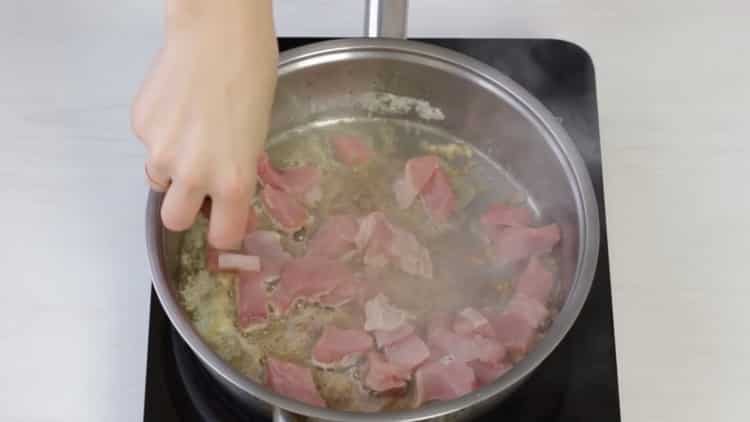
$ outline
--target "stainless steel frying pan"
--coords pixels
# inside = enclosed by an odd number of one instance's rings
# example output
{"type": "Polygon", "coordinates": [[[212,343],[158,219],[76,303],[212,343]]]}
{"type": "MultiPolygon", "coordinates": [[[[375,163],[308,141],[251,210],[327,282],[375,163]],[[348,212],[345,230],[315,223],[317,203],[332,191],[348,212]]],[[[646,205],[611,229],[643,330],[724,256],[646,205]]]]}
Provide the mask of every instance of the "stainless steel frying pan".
{"type": "MultiPolygon", "coordinates": [[[[320,119],[380,115],[389,117],[389,113],[361,107],[357,99],[364,93],[375,91],[422,99],[441,109],[445,116],[444,120],[432,120],[429,124],[468,142],[502,166],[524,189],[544,220],[558,223],[562,230],[560,273],[562,308],[544,337],[526,357],[497,381],[459,399],[427,405],[418,409],[381,414],[360,414],[313,407],[278,395],[245,377],[226,363],[202,341],[176,299],[174,279],[181,234],[169,232],[163,227],[159,215],[163,194],[150,192],[147,209],[147,245],[154,286],[167,315],[176,329],[212,375],[236,397],[274,415],[276,421],[288,420],[294,414],[325,421],[411,421],[435,419],[464,419],[476,415],[506,397],[549,355],[574,323],[588,294],[595,268],[599,244],[598,212],[590,179],[580,155],[564,131],[545,107],[517,84],[491,67],[456,52],[421,43],[405,40],[407,1],[403,0],[367,1],[366,38],[321,42],[284,52],[280,57],[278,85],[273,112],[271,135],[320,119]]],[[[400,114],[400,118],[421,120],[414,112],[400,114]]]]}

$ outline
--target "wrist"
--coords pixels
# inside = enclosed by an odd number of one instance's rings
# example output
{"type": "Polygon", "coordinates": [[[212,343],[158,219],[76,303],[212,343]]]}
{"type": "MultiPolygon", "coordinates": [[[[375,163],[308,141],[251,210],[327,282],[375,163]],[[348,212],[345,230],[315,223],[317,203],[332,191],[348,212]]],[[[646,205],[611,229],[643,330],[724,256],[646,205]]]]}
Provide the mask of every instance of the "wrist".
{"type": "Polygon", "coordinates": [[[166,0],[166,21],[167,37],[174,33],[191,32],[216,31],[221,28],[226,31],[239,32],[244,31],[251,32],[257,36],[269,35],[275,38],[273,23],[272,0],[166,0]]]}

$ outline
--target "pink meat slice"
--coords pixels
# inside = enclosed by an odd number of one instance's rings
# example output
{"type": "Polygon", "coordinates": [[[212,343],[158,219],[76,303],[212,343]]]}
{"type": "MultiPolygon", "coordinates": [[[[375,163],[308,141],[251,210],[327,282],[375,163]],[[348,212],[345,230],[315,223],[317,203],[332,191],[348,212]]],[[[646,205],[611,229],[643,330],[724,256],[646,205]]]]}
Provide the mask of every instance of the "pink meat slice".
{"type": "Polygon", "coordinates": [[[282,191],[296,196],[301,199],[307,193],[316,188],[320,184],[321,174],[320,170],[312,166],[307,165],[279,170],[274,169],[267,154],[264,151],[259,158],[257,168],[257,172],[259,179],[264,186],[271,186],[282,191]]]}
{"type": "Polygon", "coordinates": [[[408,315],[405,311],[391,304],[387,296],[380,293],[366,302],[364,307],[365,315],[365,320],[364,329],[368,331],[387,331],[396,330],[406,323],[408,315]]]}
{"type": "Polygon", "coordinates": [[[284,182],[284,186],[279,188],[291,194],[299,195],[303,195],[319,186],[322,175],[320,169],[307,165],[301,166],[284,169],[282,173],[284,182]]]}
{"type": "Polygon", "coordinates": [[[474,371],[475,374],[480,385],[485,385],[493,382],[513,367],[508,363],[489,364],[478,361],[474,361],[468,364],[474,371]]]}
{"type": "Polygon", "coordinates": [[[388,362],[395,364],[410,371],[426,361],[430,356],[430,350],[423,340],[415,334],[411,334],[405,338],[384,348],[384,354],[388,362]]]}
{"type": "Polygon", "coordinates": [[[419,243],[415,235],[398,227],[392,226],[392,241],[388,253],[391,258],[401,270],[409,274],[427,278],[433,278],[433,267],[431,257],[429,250],[419,243]]]}
{"type": "Polygon", "coordinates": [[[343,257],[350,253],[356,249],[355,239],[359,230],[359,225],[357,219],[351,215],[338,215],[332,216],[325,220],[321,226],[312,237],[308,245],[308,255],[316,255],[336,259],[343,257]]]}
{"type": "Polygon", "coordinates": [[[434,173],[439,167],[439,158],[434,155],[427,155],[410,159],[406,163],[404,176],[394,183],[394,191],[397,203],[400,208],[408,208],[427,184],[434,173]]]}
{"type": "Polygon", "coordinates": [[[502,361],[505,357],[507,352],[505,347],[501,342],[494,338],[489,338],[478,335],[474,335],[469,338],[471,338],[471,342],[476,350],[477,359],[481,362],[492,364],[496,364],[502,361]]]}
{"type": "Polygon", "coordinates": [[[304,206],[293,196],[270,185],[268,185],[263,188],[261,195],[263,203],[269,215],[275,224],[282,230],[289,233],[295,232],[302,228],[308,221],[308,213],[304,206]]]}
{"type": "Polygon", "coordinates": [[[354,275],[345,265],[338,261],[316,256],[308,256],[297,258],[290,261],[283,267],[279,284],[272,294],[271,303],[275,312],[284,313],[296,300],[301,299],[316,301],[325,295],[332,292],[340,284],[352,281],[354,275]]]}
{"type": "Polygon", "coordinates": [[[480,218],[481,225],[489,228],[494,227],[525,227],[530,225],[532,220],[532,215],[529,209],[525,207],[516,207],[501,203],[493,203],[488,209],[480,218]]]}
{"type": "Polygon", "coordinates": [[[257,175],[260,182],[265,186],[269,185],[281,189],[285,185],[282,174],[273,168],[268,155],[266,152],[262,152],[258,159],[257,166],[257,175]]]}
{"type": "Polygon", "coordinates": [[[314,383],[311,370],[305,367],[271,357],[268,357],[266,366],[267,378],[267,383],[270,388],[277,393],[286,397],[315,406],[322,407],[326,407],[326,403],[320,395],[314,383]]]}
{"type": "Polygon", "coordinates": [[[509,227],[494,231],[490,231],[491,240],[493,245],[496,256],[505,263],[512,263],[526,258],[531,256],[540,255],[551,251],[560,240],[560,228],[555,224],[545,226],[536,228],[530,227],[509,227]]]}
{"type": "Polygon", "coordinates": [[[370,160],[373,155],[373,152],[367,144],[358,137],[349,135],[340,135],[331,139],[334,149],[334,154],[337,160],[348,166],[354,166],[363,164],[370,160]]]}
{"type": "Polygon", "coordinates": [[[261,265],[260,260],[258,256],[234,253],[235,252],[220,252],[217,259],[219,269],[223,271],[260,271],[261,265]]]}
{"type": "Polygon", "coordinates": [[[495,335],[494,330],[490,324],[488,319],[479,311],[472,307],[467,307],[457,313],[453,323],[453,331],[460,335],[479,334],[486,337],[494,337],[495,335]]]}
{"type": "Polygon", "coordinates": [[[292,258],[290,254],[283,250],[281,243],[281,236],[274,231],[258,230],[247,235],[243,242],[243,249],[247,254],[258,256],[261,261],[261,277],[265,283],[272,281],[280,276],[282,266],[292,258]]]}
{"type": "Polygon", "coordinates": [[[504,346],[498,339],[485,337],[477,334],[458,334],[452,330],[451,316],[442,312],[432,316],[427,328],[427,340],[436,356],[450,355],[456,360],[462,362],[471,362],[477,360],[488,363],[498,363],[505,357],[506,351],[504,346]]]}
{"type": "Polygon", "coordinates": [[[265,287],[267,283],[279,278],[282,266],[291,259],[291,255],[283,250],[280,236],[277,232],[262,230],[256,230],[247,235],[243,241],[243,249],[245,253],[259,257],[262,263],[260,271],[240,271],[235,288],[235,296],[238,324],[244,331],[265,326],[268,315],[268,305],[269,297],[265,287]]]}
{"type": "Polygon", "coordinates": [[[451,331],[454,317],[451,313],[442,311],[438,311],[431,314],[428,321],[427,330],[428,340],[430,336],[431,336],[442,331],[451,331]]]}
{"type": "Polygon", "coordinates": [[[380,280],[370,277],[366,277],[359,281],[359,287],[357,292],[355,296],[357,305],[363,308],[367,302],[376,297],[377,295],[382,293],[382,285],[380,280]]]}
{"type": "Polygon", "coordinates": [[[554,281],[553,274],[546,269],[539,258],[532,256],[523,272],[519,276],[516,282],[515,289],[516,293],[535,300],[543,304],[548,301],[554,285],[554,281]]]}
{"type": "Polygon", "coordinates": [[[354,241],[358,249],[364,249],[364,261],[365,265],[377,268],[384,267],[390,263],[394,263],[398,268],[407,273],[432,279],[432,263],[429,251],[421,245],[413,234],[389,223],[385,215],[381,212],[374,212],[360,219],[359,229],[354,241]]]}
{"type": "Polygon", "coordinates": [[[488,363],[496,363],[501,361],[505,357],[506,349],[499,339],[489,338],[483,337],[479,335],[461,335],[449,331],[437,333],[429,338],[430,345],[438,354],[449,355],[462,362],[471,362],[477,360],[488,363]]]}
{"type": "Polygon", "coordinates": [[[429,362],[423,365],[416,370],[415,377],[415,406],[420,406],[425,403],[434,400],[449,400],[457,398],[469,393],[477,387],[477,380],[473,369],[465,363],[456,360],[444,359],[429,362]]]}
{"type": "Polygon", "coordinates": [[[403,323],[398,328],[391,330],[377,330],[373,331],[376,343],[378,348],[383,348],[406,338],[415,332],[415,326],[409,323],[403,323]]]}
{"type": "Polygon", "coordinates": [[[268,310],[268,294],[265,289],[265,285],[262,274],[258,272],[240,272],[235,285],[236,320],[239,327],[243,330],[249,330],[263,327],[267,324],[268,310]]]}
{"type": "Polygon", "coordinates": [[[529,350],[537,336],[537,330],[548,316],[548,311],[545,306],[534,300],[521,295],[515,295],[504,310],[493,308],[483,308],[482,312],[488,319],[492,325],[496,334],[496,339],[503,344],[508,351],[517,357],[525,355],[529,350]]]}
{"type": "Polygon", "coordinates": [[[374,212],[360,219],[358,232],[355,238],[355,243],[357,248],[365,250],[363,258],[365,265],[376,267],[385,267],[389,261],[391,245],[393,240],[393,231],[385,216],[382,212],[374,212]]]}
{"type": "Polygon", "coordinates": [[[319,301],[323,306],[335,307],[342,306],[358,296],[362,287],[360,282],[355,280],[342,282],[329,293],[322,296],[319,301]]]}
{"type": "Polygon", "coordinates": [[[440,222],[445,222],[456,211],[456,199],[455,194],[448,178],[444,171],[438,167],[421,192],[421,198],[426,210],[433,221],[440,222]]]}
{"type": "Polygon", "coordinates": [[[382,354],[377,352],[371,351],[367,356],[366,373],[364,379],[364,385],[369,389],[378,392],[383,392],[401,389],[406,387],[406,382],[411,376],[409,371],[399,366],[386,361],[382,354]]]}
{"type": "Polygon", "coordinates": [[[352,329],[342,329],[330,324],[324,327],[322,334],[314,346],[312,352],[312,357],[313,361],[317,366],[326,367],[343,367],[350,366],[356,362],[356,360],[366,352],[373,348],[373,339],[368,333],[362,330],[352,329]]]}
{"type": "Polygon", "coordinates": [[[545,305],[535,299],[517,293],[512,297],[505,310],[508,312],[516,313],[520,315],[531,325],[536,328],[539,328],[549,316],[549,311],[545,305]]]}
{"type": "Polygon", "coordinates": [[[497,335],[497,340],[503,344],[508,352],[517,357],[521,357],[527,353],[535,340],[536,334],[536,329],[521,315],[514,313],[507,313],[497,318],[493,318],[492,323],[497,335]]]}

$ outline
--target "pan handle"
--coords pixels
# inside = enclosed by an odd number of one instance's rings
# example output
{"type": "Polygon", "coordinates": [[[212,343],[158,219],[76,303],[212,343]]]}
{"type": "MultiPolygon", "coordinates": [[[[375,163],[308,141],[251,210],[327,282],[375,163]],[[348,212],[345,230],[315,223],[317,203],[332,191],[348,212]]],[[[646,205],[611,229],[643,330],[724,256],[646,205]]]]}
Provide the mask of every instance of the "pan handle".
{"type": "Polygon", "coordinates": [[[365,36],[369,38],[392,38],[405,39],[406,37],[408,8],[408,0],[366,0],[365,36]]]}

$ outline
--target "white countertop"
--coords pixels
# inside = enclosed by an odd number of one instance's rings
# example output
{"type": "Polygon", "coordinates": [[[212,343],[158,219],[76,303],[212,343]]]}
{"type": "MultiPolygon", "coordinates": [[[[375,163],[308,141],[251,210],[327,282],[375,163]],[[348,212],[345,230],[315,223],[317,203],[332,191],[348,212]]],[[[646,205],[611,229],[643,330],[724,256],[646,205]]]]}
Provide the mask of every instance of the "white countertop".
{"type": "MultiPolygon", "coordinates": [[[[632,0],[628,1],[546,0],[411,0],[410,36],[473,37],[554,37],[576,42],[590,53],[596,66],[622,414],[624,422],[657,421],[749,420],[750,376],[750,314],[744,306],[750,294],[750,217],[750,146],[750,82],[747,20],[750,6],[740,1],[632,0]]],[[[0,2],[0,173],[4,203],[0,215],[6,240],[0,263],[7,269],[0,301],[0,355],[4,363],[0,380],[0,421],[133,421],[142,419],[149,289],[143,237],[145,186],[142,180],[143,150],[130,133],[127,108],[154,51],[160,45],[162,0],[70,0],[63,2],[0,2]]],[[[277,23],[280,35],[353,36],[361,33],[362,5],[357,1],[276,0],[277,23]]]]}

